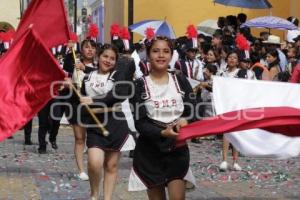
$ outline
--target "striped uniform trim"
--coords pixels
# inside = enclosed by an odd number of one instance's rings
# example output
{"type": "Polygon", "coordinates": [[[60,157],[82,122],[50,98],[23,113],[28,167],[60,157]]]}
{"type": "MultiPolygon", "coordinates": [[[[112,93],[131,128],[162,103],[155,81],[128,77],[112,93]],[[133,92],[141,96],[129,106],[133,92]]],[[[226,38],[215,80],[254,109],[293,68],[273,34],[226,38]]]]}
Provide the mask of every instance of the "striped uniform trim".
{"type": "Polygon", "coordinates": [[[177,91],[179,93],[183,96],[185,95],[185,92],[181,90],[181,89],[178,83],[178,79],[177,79],[176,75],[172,75],[173,80],[174,80],[177,91]]]}
{"type": "Polygon", "coordinates": [[[150,90],[149,89],[148,84],[144,76],[143,75],[142,79],[144,83],[144,87],[146,96],[144,97],[143,98],[143,99],[147,99],[151,98],[150,90]]]}
{"type": "Polygon", "coordinates": [[[85,76],[83,80],[85,82],[90,81],[91,78],[93,73],[97,72],[95,71],[90,72],[92,73],[86,74],[85,75],[85,76]]]}
{"type": "Polygon", "coordinates": [[[108,75],[108,80],[110,80],[114,81],[116,80],[112,77],[115,75],[116,71],[112,71],[114,72],[110,72],[109,77],[108,75]]]}

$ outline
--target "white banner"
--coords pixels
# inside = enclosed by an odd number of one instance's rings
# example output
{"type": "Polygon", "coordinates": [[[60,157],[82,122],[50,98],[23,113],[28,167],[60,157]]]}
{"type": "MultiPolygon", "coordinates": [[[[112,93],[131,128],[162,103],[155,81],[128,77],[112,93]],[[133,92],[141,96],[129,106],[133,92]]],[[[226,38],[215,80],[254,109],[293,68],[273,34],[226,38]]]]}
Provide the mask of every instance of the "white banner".
{"type": "MultiPolygon", "coordinates": [[[[284,106],[300,108],[300,85],[298,84],[266,81],[259,81],[239,79],[230,78],[214,77],[213,82],[213,100],[217,115],[220,114],[236,110],[240,110],[248,108],[279,107],[284,106]]],[[[277,134],[259,129],[251,129],[251,130],[235,132],[226,134],[226,138],[232,143],[234,147],[244,155],[252,156],[269,157],[281,159],[298,156],[300,153],[300,137],[289,137],[279,134],[277,134]]]]}

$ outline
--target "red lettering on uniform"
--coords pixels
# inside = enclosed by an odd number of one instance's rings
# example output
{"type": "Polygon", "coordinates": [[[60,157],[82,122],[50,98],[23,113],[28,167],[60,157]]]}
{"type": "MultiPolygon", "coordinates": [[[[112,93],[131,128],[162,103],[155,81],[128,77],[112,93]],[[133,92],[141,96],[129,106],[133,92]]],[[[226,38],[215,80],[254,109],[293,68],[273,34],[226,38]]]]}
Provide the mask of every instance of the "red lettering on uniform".
{"type": "Polygon", "coordinates": [[[177,106],[177,104],[176,99],[172,99],[172,106],[175,106],[173,107],[177,106]]]}
{"type": "Polygon", "coordinates": [[[162,100],[163,107],[168,107],[169,105],[169,101],[167,100],[162,100]]]}
{"type": "Polygon", "coordinates": [[[154,102],[154,106],[155,108],[159,108],[159,101],[152,101],[154,102]]]}

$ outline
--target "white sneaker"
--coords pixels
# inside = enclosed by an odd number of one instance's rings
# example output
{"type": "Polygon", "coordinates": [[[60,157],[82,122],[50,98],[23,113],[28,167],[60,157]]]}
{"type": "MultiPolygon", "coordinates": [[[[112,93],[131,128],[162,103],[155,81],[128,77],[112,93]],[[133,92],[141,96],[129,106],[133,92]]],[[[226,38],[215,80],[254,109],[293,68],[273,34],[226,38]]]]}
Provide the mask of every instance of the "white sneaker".
{"type": "Polygon", "coordinates": [[[83,153],[87,153],[88,149],[86,145],[84,148],[84,149],[83,153]]]}
{"type": "Polygon", "coordinates": [[[235,162],[233,165],[233,169],[236,171],[241,171],[243,169],[238,165],[239,164],[235,162]]]}
{"type": "Polygon", "coordinates": [[[226,171],[228,168],[228,163],[225,161],[223,161],[220,165],[219,167],[221,171],[226,171]]]}
{"type": "Polygon", "coordinates": [[[79,179],[80,179],[84,181],[88,181],[89,179],[88,175],[84,172],[82,172],[78,175],[79,179]]]}

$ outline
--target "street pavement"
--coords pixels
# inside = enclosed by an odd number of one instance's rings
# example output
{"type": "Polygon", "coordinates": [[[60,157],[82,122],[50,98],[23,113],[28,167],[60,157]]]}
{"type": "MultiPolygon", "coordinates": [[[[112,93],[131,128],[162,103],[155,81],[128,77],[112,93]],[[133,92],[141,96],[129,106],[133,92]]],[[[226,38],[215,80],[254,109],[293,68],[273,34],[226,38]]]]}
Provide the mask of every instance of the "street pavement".
{"type": "MultiPolygon", "coordinates": [[[[82,181],[77,178],[77,170],[73,151],[74,143],[74,139],[72,129],[68,126],[63,125],[60,130],[57,141],[58,146],[58,150],[53,150],[48,144],[47,154],[38,155],[37,151],[38,145],[25,146],[23,131],[19,131],[15,134],[13,139],[8,139],[0,144],[0,200],[38,199],[53,200],[64,200],[68,199],[81,200],[89,199],[89,185],[88,181],[82,181]]],[[[286,160],[275,160],[264,158],[257,159],[246,157],[240,157],[239,162],[243,169],[241,172],[232,171],[220,172],[218,168],[221,158],[221,140],[215,140],[203,139],[200,144],[189,143],[191,154],[191,166],[197,181],[197,188],[189,191],[185,199],[194,200],[205,199],[212,200],[263,199],[300,199],[300,157],[286,160]]],[[[124,152],[120,163],[119,172],[117,184],[113,199],[118,200],[142,200],[147,199],[146,192],[127,192],[128,178],[133,160],[129,157],[128,152],[124,152]]],[[[37,126],[35,121],[32,136],[33,142],[37,143],[37,126]]]]}

